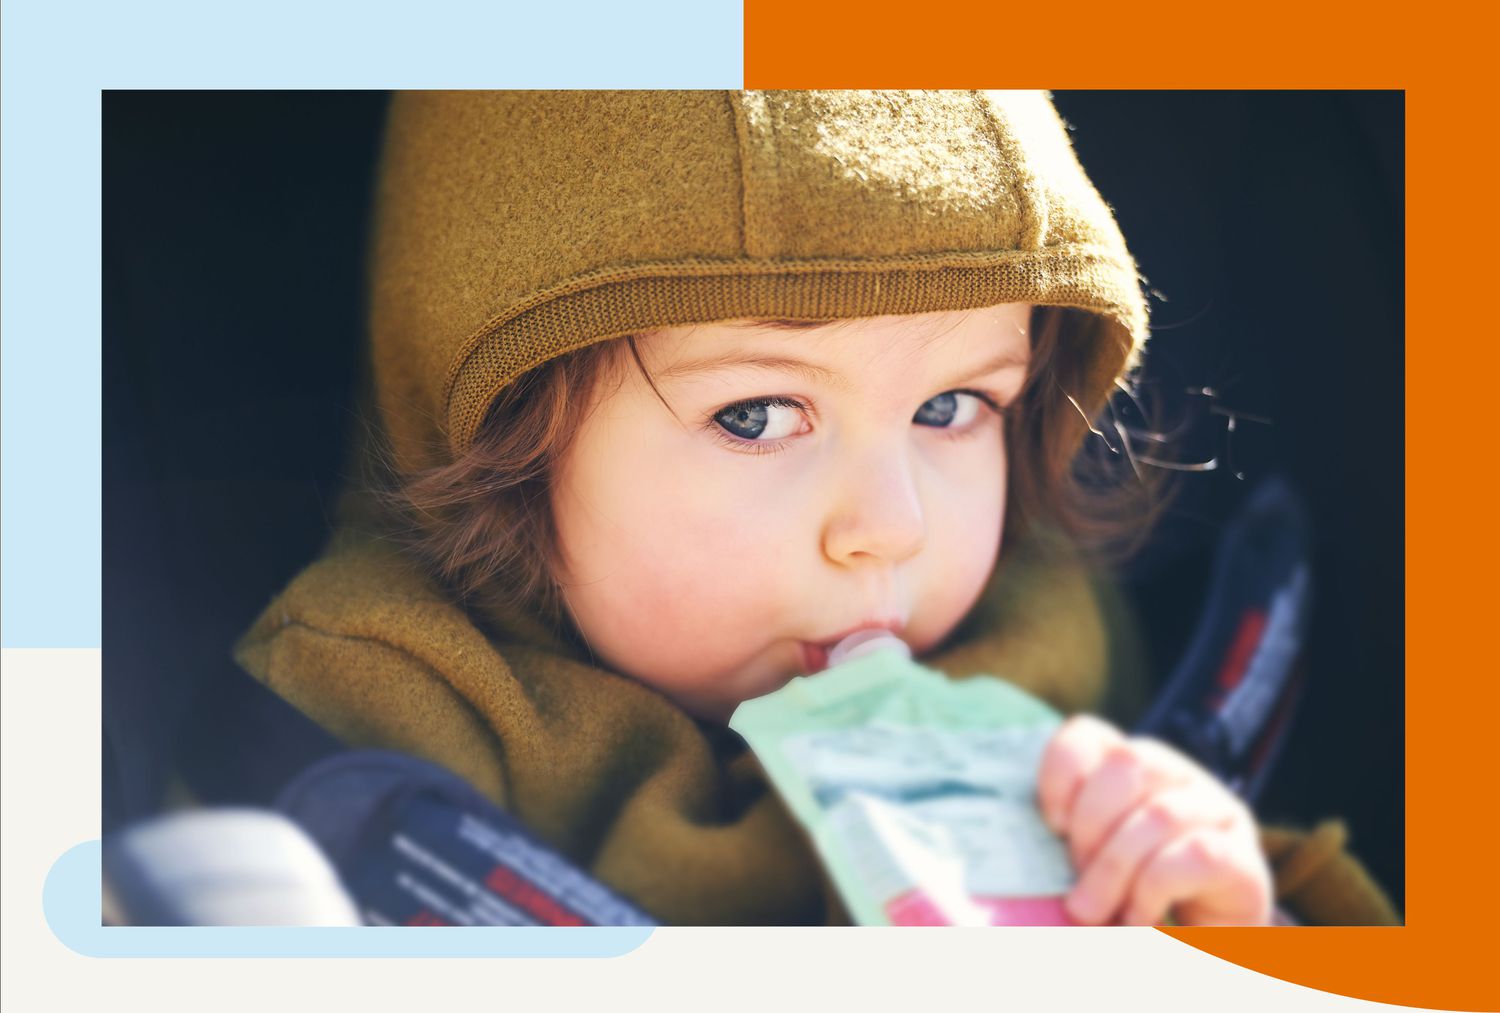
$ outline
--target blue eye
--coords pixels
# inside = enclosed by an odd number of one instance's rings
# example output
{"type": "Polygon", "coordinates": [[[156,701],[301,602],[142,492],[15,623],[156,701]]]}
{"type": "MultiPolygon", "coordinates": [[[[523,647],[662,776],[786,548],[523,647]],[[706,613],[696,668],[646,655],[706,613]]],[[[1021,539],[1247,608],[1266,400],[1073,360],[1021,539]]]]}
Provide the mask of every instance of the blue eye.
{"type": "Polygon", "coordinates": [[[943,393],[932,398],[919,409],[914,419],[918,424],[938,428],[955,437],[969,433],[974,429],[974,422],[986,404],[998,414],[1000,410],[993,398],[978,391],[957,390],[943,393]]]}
{"type": "Polygon", "coordinates": [[[749,401],[730,406],[720,411],[714,418],[715,422],[732,435],[748,441],[765,442],[783,438],[794,432],[799,417],[796,412],[776,413],[774,417],[770,409],[777,408],[795,409],[805,412],[807,408],[801,402],[785,398],[769,398],[749,401]],[[771,428],[771,436],[763,441],[767,428],[771,428]]]}
{"type": "Polygon", "coordinates": [[[920,424],[942,427],[947,427],[957,415],[960,408],[956,392],[946,392],[929,400],[918,411],[915,418],[920,424]]]}
{"type": "MultiPolygon", "coordinates": [[[[803,402],[783,397],[753,399],[728,406],[715,413],[710,422],[720,441],[733,448],[758,453],[769,453],[785,449],[785,439],[795,434],[802,418],[810,411],[803,402]],[[773,409],[793,409],[781,413],[773,409]]],[[[980,391],[956,390],[937,395],[922,405],[913,419],[918,425],[941,430],[945,436],[956,439],[975,431],[974,420],[986,404],[998,414],[1000,410],[994,399],[980,391]]]]}

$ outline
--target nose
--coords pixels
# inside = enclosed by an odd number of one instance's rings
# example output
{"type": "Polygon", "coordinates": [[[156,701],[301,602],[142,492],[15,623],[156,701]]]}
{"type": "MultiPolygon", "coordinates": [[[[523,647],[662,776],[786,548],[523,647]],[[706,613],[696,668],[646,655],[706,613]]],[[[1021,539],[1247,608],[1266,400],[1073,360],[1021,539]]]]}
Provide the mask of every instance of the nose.
{"type": "Polygon", "coordinates": [[[925,516],[909,451],[885,448],[846,458],[844,478],[837,486],[836,498],[823,527],[823,551],[829,560],[839,565],[854,566],[876,562],[894,565],[918,553],[927,538],[925,516]]]}

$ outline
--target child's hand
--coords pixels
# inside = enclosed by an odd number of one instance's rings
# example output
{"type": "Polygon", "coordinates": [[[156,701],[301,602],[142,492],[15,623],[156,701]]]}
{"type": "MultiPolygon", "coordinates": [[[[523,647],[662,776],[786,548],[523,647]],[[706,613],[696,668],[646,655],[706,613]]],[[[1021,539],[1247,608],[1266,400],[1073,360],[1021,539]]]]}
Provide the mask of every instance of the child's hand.
{"type": "Polygon", "coordinates": [[[1273,901],[1270,872],[1259,847],[1257,828],[1249,810],[1209,773],[1163,743],[1143,738],[1128,739],[1105,721],[1083,715],[1066,720],[1048,745],[1039,771],[1038,796],[1044,819],[1067,841],[1079,879],[1065,901],[1070,916],[1080,924],[1160,925],[1171,913],[1179,924],[1269,925],[1273,901]]]}

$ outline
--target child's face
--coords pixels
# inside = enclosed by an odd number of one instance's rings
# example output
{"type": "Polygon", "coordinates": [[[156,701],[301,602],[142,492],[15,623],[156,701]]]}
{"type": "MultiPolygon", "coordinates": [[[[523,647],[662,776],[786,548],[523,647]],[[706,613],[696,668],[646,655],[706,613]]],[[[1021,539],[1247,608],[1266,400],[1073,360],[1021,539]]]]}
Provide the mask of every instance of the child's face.
{"type": "Polygon", "coordinates": [[[791,331],[740,322],[667,329],[638,340],[640,356],[676,419],[627,357],[620,387],[605,382],[558,471],[552,502],[563,558],[564,600],[598,661],[656,688],[699,717],[725,722],[736,707],[826,663],[816,648],[863,624],[890,622],[919,657],[942,642],[976,602],[996,562],[1004,517],[1006,462],[1001,418],[977,393],[1005,408],[1020,393],[1029,353],[1029,305],[1013,304],[979,310],[862,319],[791,331]],[[801,360],[828,373],[791,365],[742,364],[687,371],[688,364],[723,356],[801,360]]]}

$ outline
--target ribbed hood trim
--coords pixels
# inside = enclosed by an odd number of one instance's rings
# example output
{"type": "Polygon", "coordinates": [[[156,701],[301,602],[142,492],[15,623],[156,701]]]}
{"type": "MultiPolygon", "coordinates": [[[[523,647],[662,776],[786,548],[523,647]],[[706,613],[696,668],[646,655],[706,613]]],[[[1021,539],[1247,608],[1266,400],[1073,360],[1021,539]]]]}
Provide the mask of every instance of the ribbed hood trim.
{"type": "MultiPolygon", "coordinates": [[[[1117,324],[1125,369],[1134,368],[1147,332],[1139,291],[1125,291],[1119,279],[1136,277],[1134,265],[1109,249],[1075,244],[1034,251],[963,252],[860,260],[829,259],[800,261],[700,260],[642,264],[591,272],[537,294],[486,323],[464,343],[448,372],[443,391],[449,450],[455,457],[469,449],[493,401],[514,379],[543,362],[597,342],[666,327],[744,318],[789,319],[838,319],[970,309],[1015,302],[1067,306],[1099,313],[1117,324]]],[[[1075,392],[1087,401],[1101,400],[1106,391],[1075,392]]],[[[1084,403],[1091,412],[1102,405],[1084,403]]]]}

